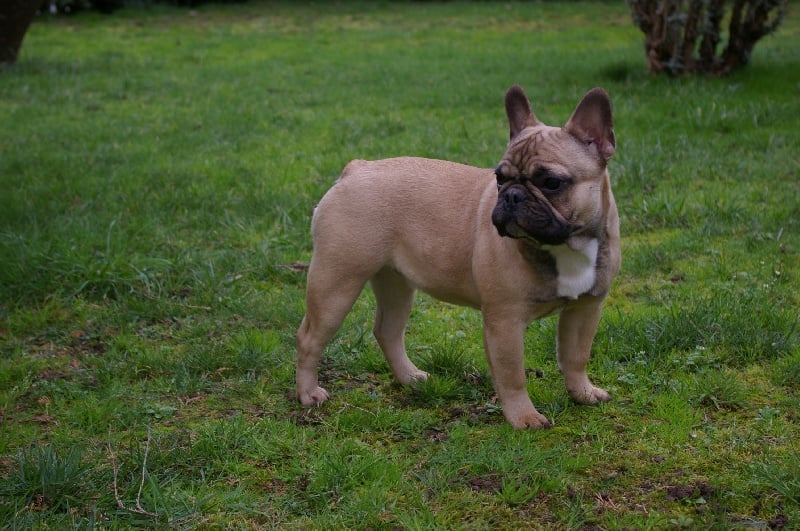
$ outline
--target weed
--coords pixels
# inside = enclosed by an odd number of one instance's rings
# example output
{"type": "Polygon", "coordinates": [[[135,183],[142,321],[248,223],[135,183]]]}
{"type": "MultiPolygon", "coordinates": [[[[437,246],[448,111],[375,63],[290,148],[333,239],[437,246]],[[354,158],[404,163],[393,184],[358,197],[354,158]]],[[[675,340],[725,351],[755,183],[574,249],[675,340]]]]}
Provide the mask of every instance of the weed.
{"type": "Polygon", "coordinates": [[[2,479],[2,495],[22,500],[22,504],[38,511],[48,511],[59,512],[68,511],[72,508],[80,508],[85,499],[86,490],[90,488],[90,466],[84,462],[84,453],[79,447],[73,447],[63,453],[51,444],[33,446],[19,451],[13,459],[12,470],[10,474],[2,479]]]}
{"type": "Polygon", "coordinates": [[[236,355],[234,359],[234,364],[237,369],[247,372],[252,372],[255,377],[263,371],[273,368],[280,362],[286,362],[276,355],[281,339],[275,331],[271,330],[262,331],[258,330],[250,330],[241,334],[236,347],[236,355]]]}
{"type": "Polygon", "coordinates": [[[747,390],[740,381],[733,376],[732,372],[728,371],[721,372],[717,371],[705,371],[695,376],[691,394],[691,401],[696,406],[712,406],[717,409],[739,409],[746,405],[747,390]]]}
{"type": "Polygon", "coordinates": [[[777,492],[787,501],[795,504],[800,503],[800,455],[795,448],[790,454],[779,460],[770,459],[769,461],[761,461],[751,466],[755,477],[761,485],[777,492]]]}
{"type": "Polygon", "coordinates": [[[780,360],[774,379],[778,385],[783,385],[788,386],[796,390],[800,387],[800,349],[796,349],[793,355],[780,360]]]}
{"type": "Polygon", "coordinates": [[[418,382],[413,385],[413,393],[417,400],[422,404],[437,406],[442,406],[449,402],[451,402],[463,395],[463,382],[451,376],[445,376],[431,375],[426,380],[418,382]]]}
{"type": "Polygon", "coordinates": [[[427,371],[440,375],[463,379],[475,369],[470,365],[466,355],[457,345],[451,345],[445,344],[430,348],[425,349],[421,357],[420,363],[420,367],[427,371]]]}
{"type": "Polygon", "coordinates": [[[367,515],[379,513],[394,504],[392,492],[400,480],[401,474],[397,466],[358,441],[353,440],[342,444],[337,443],[335,448],[324,444],[317,449],[317,455],[309,465],[310,475],[305,491],[310,504],[309,509],[316,512],[338,507],[346,508],[347,520],[355,524],[367,515]]]}

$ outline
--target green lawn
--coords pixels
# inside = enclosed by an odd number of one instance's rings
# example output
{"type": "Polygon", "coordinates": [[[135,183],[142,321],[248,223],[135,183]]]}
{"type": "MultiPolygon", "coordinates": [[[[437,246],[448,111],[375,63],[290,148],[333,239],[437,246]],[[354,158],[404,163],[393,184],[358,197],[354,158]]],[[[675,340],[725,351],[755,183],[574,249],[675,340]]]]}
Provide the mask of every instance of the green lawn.
{"type": "Polygon", "coordinates": [[[619,2],[362,2],[255,2],[190,10],[156,7],[38,20],[27,35],[18,65],[0,72],[0,523],[6,529],[123,528],[399,528],[716,528],[800,526],[800,54],[800,16],[794,8],[777,33],[758,44],[749,67],[726,79],[653,79],[646,74],[642,37],[619,2]],[[595,408],[570,403],[554,359],[554,319],[533,323],[526,338],[529,390],[535,404],[555,425],[547,431],[515,432],[495,404],[482,347],[479,313],[418,297],[407,339],[411,356],[436,376],[413,391],[395,384],[370,332],[373,305],[366,291],[326,354],[321,376],[334,398],[319,409],[304,410],[294,400],[294,335],[302,316],[311,209],[349,159],[417,155],[492,167],[503,153],[507,135],[502,94],[514,82],[525,86],[538,117],[550,124],[564,123],[586,89],[603,85],[613,97],[618,150],[610,166],[622,223],[624,267],[609,296],[589,372],[615,399],[595,408]]]}

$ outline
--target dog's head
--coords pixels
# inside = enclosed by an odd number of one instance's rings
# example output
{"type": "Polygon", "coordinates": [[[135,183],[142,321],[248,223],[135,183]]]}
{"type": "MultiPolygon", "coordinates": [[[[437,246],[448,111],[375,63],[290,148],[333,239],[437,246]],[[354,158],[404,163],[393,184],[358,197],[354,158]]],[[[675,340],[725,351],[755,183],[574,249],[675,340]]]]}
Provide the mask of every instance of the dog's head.
{"type": "Polygon", "coordinates": [[[599,88],[592,89],[583,97],[565,126],[561,128],[548,126],[540,122],[532,112],[527,96],[521,87],[514,85],[506,92],[505,105],[510,127],[510,139],[507,150],[496,169],[498,200],[492,214],[492,221],[501,236],[532,240],[540,244],[555,245],[565,243],[570,237],[580,235],[596,238],[605,215],[608,180],[605,166],[615,150],[611,104],[606,92],[599,88]]]}

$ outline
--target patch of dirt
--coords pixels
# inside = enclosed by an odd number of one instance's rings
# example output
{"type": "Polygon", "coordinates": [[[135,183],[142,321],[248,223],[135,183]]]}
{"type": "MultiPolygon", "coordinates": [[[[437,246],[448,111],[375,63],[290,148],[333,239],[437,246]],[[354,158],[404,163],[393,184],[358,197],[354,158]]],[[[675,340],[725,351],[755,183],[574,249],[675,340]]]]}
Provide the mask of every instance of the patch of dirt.
{"type": "MultiPolygon", "coordinates": [[[[535,522],[536,528],[558,528],[556,524],[559,520],[553,513],[551,509],[553,502],[552,498],[543,492],[540,492],[526,503],[521,506],[516,510],[516,514],[522,521],[535,522]]],[[[534,527],[532,523],[531,527],[534,527]]]]}
{"type": "Polygon", "coordinates": [[[291,271],[295,273],[303,273],[307,271],[310,264],[302,262],[296,261],[292,263],[284,265],[284,267],[291,271]]]}
{"type": "Polygon", "coordinates": [[[611,510],[616,511],[621,509],[622,507],[620,504],[613,500],[610,494],[606,492],[597,492],[594,497],[597,507],[604,510],[611,510]]]}
{"type": "Polygon", "coordinates": [[[447,412],[449,416],[448,422],[451,422],[456,420],[468,418],[472,423],[484,423],[494,420],[499,423],[505,421],[500,413],[499,408],[494,405],[497,397],[493,397],[490,403],[484,405],[474,404],[470,404],[467,408],[457,407],[450,408],[447,412]]]}
{"type": "Polygon", "coordinates": [[[305,472],[298,477],[296,482],[295,487],[298,491],[303,492],[307,491],[310,484],[310,477],[308,472],[305,472]]]}
{"type": "Polygon", "coordinates": [[[329,364],[323,361],[319,370],[319,378],[321,385],[333,393],[348,390],[359,389],[363,389],[367,392],[371,392],[382,388],[385,384],[384,380],[377,374],[373,372],[353,374],[339,367],[329,364]]]}
{"type": "Polygon", "coordinates": [[[0,458],[0,472],[4,475],[8,475],[17,465],[17,461],[9,457],[0,458]]]}
{"type": "Polygon", "coordinates": [[[436,443],[448,441],[451,437],[445,431],[437,428],[431,428],[425,433],[424,437],[427,441],[436,443]]]}
{"type": "Polygon", "coordinates": [[[53,417],[47,414],[42,414],[34,417],[29,421],[31,422],[43,425],[55,424],[56,426],[59,422],[53,417]]]}
{"type": "Polygon", "coordinates": [[[667,486],[667,499],[671,501],[677,501],[682,500],[693,497],[696,489],[692,486],[684,485],[679,485],[675,486],[667,486]]]}
{"type": "Polygon", "coordinates": [[[325,415],[321,408],[317,407],[312,407],[312,408],[293,410],[288,412],[287,416],[287,420],[299,426],[316,426],[324,423],[325,415]]]}
{"type": "Polygon", "coordinates": [[[538,379],[544,378],[545,374],[543,370],[539,368],[536,368],[526,367],[525,370],[526,375],[529,376],[533,375],[538,379]]]}
{"type": "Polygon", "coordinates": [[[38,375],[38,379],[50,382],[56,380],[66,379],[70,376],[66,372],[58,369],[47,368],[41,371],[38,375]]]}
{"type": "Polygon", "coordinates": [[[496,473],[491,473],[486,475],[470,478],[467,482],[473,491],[482,493],[497,494],[502,490],[502,480],[500,474],[496,473]]]}
{"type": "Polygon", "coordinates": [[[269,493],[279,495],[283,495],[289,490],[289,486],[285,482],[280,479],[276,478],[272,478],[263,483],[265,491],[269,493]]]}
{"type": "Polygon", "coordinates": [[[502,490],[502,477],[500,473],[492,472],[478,476],[469,476],[468,471],[460,471],[457,477],[451,479],[451,484],[457,485],[462,484],[466,484],[472,491],[480,493],[497,494],[502,490]]]}
{"type": "Polygon", "coordinates": [[[102,337],[113,337],[119,334],[119,330],[114,327],[109,327],[100,332],[88,332],[82,329],[75,329],[70,334],[70,342],[69,346],[74,354],[79,355],[103,355],[109,349],[102,337]]]}
{"type": "Polygon", "coordinates": [[[701,481],[694,485],[678,485],[666,487],[667,495],[667,500],[674,501],[678,501],[686,499],[699,498],[701,497],[706,498],[713,496],[717,490],[713,487],[704,482],[701,481]]]}
{"type": "Polygon", "coordinates": [[[787,516],[783,514],[780,514],[773,518],[768,521],[768,525],[770,529],[781,529],[787,527],[789,524],[789,520],[787,516]]]}

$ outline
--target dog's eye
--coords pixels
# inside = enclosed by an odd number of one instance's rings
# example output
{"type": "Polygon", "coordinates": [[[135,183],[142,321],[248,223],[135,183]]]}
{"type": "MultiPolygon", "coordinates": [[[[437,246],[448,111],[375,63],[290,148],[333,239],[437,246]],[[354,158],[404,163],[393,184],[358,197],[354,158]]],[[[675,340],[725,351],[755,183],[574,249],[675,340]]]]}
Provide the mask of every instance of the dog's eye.
{"type": "Polygon", "coordinates": [[[534,170],[531,179],[534,185],[539,188],[542,192],[549,193],[554,193],[562,190],[571,183],[571,179],[568,177],[555,172],[546,167],[539,167],[534,170]]]}
{"type": "Polygon", "coordinates": [[[498,191],[508,179],[505,175],[502,174],[499,170],[495,170],[495,176],[496,176],[498,191]]]}
{"type": "Polygon", "coordinates": [[[544,179],[541,184],[540,187],[544,190],[552,192],[559,190],[564,184],[564,180],[556,177],[551,176],[544,179]]]}

